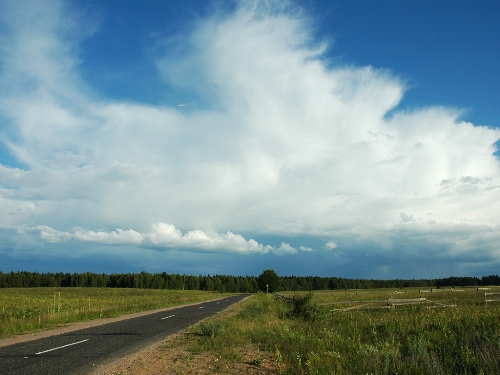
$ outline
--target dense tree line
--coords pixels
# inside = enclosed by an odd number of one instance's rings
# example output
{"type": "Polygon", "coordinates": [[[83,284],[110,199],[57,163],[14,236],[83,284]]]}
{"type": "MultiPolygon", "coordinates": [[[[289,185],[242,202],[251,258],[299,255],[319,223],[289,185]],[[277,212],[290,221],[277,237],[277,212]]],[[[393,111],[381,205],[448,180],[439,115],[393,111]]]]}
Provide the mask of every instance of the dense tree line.
{"type": "Polygon", "coordinates": [[[122,288],[135,288],[156,289],[199,290],[225,292],[233,292],[252,293],[258,291],[257,280],[253,277],[240,277],[220,275],[209,276],[195,276],[175,274],[159,273],[151,274],[146,272],[117,274],[77,273],[41,273],[21,271],[21,272],[0,273],[0,288],[17,287],[95,287],[122,288]]]}
{"type": "Polygon", "coordinates": [[[421,287],[431,287],[436,286],[436,280],[427,279],[411,280],[385,280],[363,279],[350,279],[334,277],[326,278],[314,276],[306,277],[287,276],[282,278],[282,290],[324,290],[328,289],[332,290],[341,289],[360,289],[383,288],[421,287]]]}
{"type": "Polygon", "coordinates": [[[280,290],[284,291],[352,289],[420,287],[477,286],[500,285],[500,277],[496,275],[478,277],[452,277],[440,279],[392,280],[353,279],[333,277],[324,277],[310,276],[306,277],[292,276],[279,276],[272,270],[266,270],[258,278],[251,276],[237,276],[217,275],[197,276],[161,273],[152,274],[148,272],[115,274],[79,273],[42,273],[22,271],[6,273],[0,272],[0,288],[23,287],[96,287],[119,288],[132,288],[194,290],[225,292],[255,293],[259,290],[273,292],[280,290]]]}

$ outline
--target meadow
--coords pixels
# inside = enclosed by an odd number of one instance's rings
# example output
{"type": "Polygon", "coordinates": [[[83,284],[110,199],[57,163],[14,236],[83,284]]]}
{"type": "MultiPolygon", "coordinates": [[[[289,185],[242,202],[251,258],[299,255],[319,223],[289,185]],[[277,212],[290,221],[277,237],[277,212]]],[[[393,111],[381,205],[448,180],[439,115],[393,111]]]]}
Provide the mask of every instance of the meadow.
{"type": "Polygon", "coordinates": [[[395,290],[324,291],[308,295],[304,293],[295,296],[307,300],[298,306],[269,294],[258,294],[237,307],[238,311],[225,317],[217,317],[190,330],[186,336],[188,350],[194,354],[208,352],[219,360],[219,369],[230,368],[229,363],[243,360],[241,348],[253,348],[254,358],[250,363],[257,368],[263,359],[272,356],[277,374],[482,374],[500,374],[500,302],[484,303],[484,290],[471,289],[437,291],[431,292],[417,289],[395,290]],[[390,304],[394,299],[405,300],[418,300],[417,304],[390,304]],[[355,303],[361,301],[383,301],[371,303],[355,303]]]}
{"type": "MultiPolygon", "coordinates": [[[[184,346],[188,354],[176,363],[195,363],[192,357],[208,355],[213,357],[213,373],[231,373],[232,363],[281,374],[483,374],[500,374],[500,301],[485,303],[484,290],[476,288],[421,289],[415,288],[319,291],[313,293],[303,292],[284,292],[281,296],[259,293],[228,311],[191,328],[176,343],[184,346]]],[[[89,320],[201,301],[224,296],[224,294],[185,290],[127,289],[101,288],[13,288],[0,290],[0,333],[2,337],[35,330],[46,329],[72,322],[89,320]]],[[[500,292],[500,288],[492,288],[486,292],[500,292]]],[[[488,299],[500,299],[500,295],[490,295],[488,299]]],[[[200,366],[207,367],[205,359],[200,361],[200,366]]],[[[162,350],[172,350],[171,343],[162,350]]]]}
{"type": "Polygon", "coordinates": [[[226,294],[189,290],[167,290],[130,288],[125,289],[113,288],[6,288],[0,290],[0,338],[16,334],[51,328],[73,322],[102,318],[114,317],[124,314],[169,307],[223,297],[226,294]]]}

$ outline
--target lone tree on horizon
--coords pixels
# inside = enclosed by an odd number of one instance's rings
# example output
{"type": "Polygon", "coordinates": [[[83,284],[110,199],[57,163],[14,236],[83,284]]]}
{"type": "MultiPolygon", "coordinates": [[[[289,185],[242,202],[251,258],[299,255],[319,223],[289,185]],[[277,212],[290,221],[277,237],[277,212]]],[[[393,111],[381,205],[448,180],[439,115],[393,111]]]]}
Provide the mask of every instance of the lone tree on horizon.
{"type": "Polygon", "coordinates": [[[276,292],[280,290],[280,279],[276,272],[272,269],[268,269],[263,272],[257,279],[258,286],[260,290],[272,292],[276,292]]]}

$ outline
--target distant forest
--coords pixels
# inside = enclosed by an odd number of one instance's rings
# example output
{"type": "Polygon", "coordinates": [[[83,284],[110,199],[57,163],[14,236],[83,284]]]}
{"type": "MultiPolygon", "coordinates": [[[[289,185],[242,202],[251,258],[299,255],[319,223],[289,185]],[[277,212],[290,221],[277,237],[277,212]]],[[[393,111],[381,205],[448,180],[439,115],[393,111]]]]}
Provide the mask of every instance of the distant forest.
{"type": "MultiPolygon", "coordinates": [[[[156,289],[198,290],[224,292],[254,293],[265,288],[259,277],[247,276],[228,276],[222,275],[192,276],[176,274],[159,273],[151,274],[146,272],[136,273],[111,274],[83,273],[41,273],[21,271],[6,273],[0,272],[0,288],[63,287],[139,288],[156,289]]],[[[279,276],[279,289],[283,291],[298,291],[352,289],[419,287],[448,287],[452,286],[461,287],[475,287],[493,285],[500,285],[500,279],[498,275],[479,277],[453,277],[438,279],[396,280],[351,279],[334,277],[319,277],[279,276]]]]}

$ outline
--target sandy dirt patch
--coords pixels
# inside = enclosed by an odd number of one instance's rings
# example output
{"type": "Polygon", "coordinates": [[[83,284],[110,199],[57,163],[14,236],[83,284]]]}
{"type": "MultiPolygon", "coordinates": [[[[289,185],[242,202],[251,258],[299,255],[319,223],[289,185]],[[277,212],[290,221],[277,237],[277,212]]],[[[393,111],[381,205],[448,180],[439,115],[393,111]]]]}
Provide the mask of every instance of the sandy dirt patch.
{"type": "Polygon", "coordinates": [[[177,334],[160,343],[154,344],[126,358],[122,358],[104,366],[99,367],[91,375],[113,375],[124,374],[131,375],[182,374],[194,375],[231,374],[266,375],[275,373],[275,360],[271,353],[259,351],[257,347],[251,346],[234,349],[242,360],[232,361],[225,360],[210,352],[194,353],[190,351],[188,343],[184,334],[177,334]]]}

